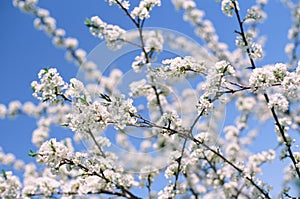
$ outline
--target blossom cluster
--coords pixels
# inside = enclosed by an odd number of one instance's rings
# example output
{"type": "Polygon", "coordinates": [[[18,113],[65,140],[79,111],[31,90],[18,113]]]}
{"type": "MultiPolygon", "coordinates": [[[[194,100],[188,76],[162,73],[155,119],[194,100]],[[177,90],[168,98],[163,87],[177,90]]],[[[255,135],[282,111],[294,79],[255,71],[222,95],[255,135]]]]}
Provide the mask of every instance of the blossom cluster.
{"type": "Polygon", "coordinates": [[[268,104],[269,107],[272,108],[274,107],[276,109],[283,112],[287,111],[289,107],[289,103],[286,97],[283,95],[279,93],[276,93],[270,96],[270,102],[268,104]]]}
{"type": "Polygon", "coordinates": [[[108,1],[109,5],[112,6],[116,5],[121,6],[121,7],[126,9],[127,10],[128,10],[130,6],[130,2],[126,0],[105,0],[108,1]]]}
{"type": "Polygon", "coordinates": [[[38,154],[37,158],[37,162],[42,163],[49,167],[49,168],[58,169],[61,165],[64,159],[67,159],[71,157],[71,152],[67,146],[66,146],[62,143],[56,141],[56,139],[52,139],[43,143],[40,148],[38,154]]]}
{"type": "Polygon", "coordinates": [[[261,5],[263,4],[260,4],[260,6],[256,5],[253,6],[247,10],[247,14],[245,18],[246,19],[245,22],[250,23],[256,22],[260,22],[264,21],[267,17],[265,12],[262,9],[261,5]]]}
{"type": "Polygon", "coordinates": [[[101,39],[103,39],[103,37],[106,41],[108,46],[112,48],[120,48],[121,46],[120,42],[124,40],[124,35],[126,32],[125,30],[116,25],[108,24],[104,22],[97,16],[94,16],[90,18],[92,19],[86,21],[86,25],[88,26],[90,31],[93,36],[98,37],[101,39]]]}
{"type": "Polygon", "coordinates": [[[293,23],[292,23],[291,27],[288,32],[287,38],[291,41],[285,45],[285,53],[289,56],[291,60],[290,63],[290,67],[294,67],[294,66],[298,60],[297,59],[298,57],[296,52],[299,45],[297,41],[298,41],[299,37],[299,26],[300,26],[299,22],[300,12],[299,13],[300,8],[299,4],[288,1],[284,1],[290,9],[293,23]]]}
{"type": "Polygon", "coordinates": [[[192,56],[188,56],[181,58],[182,57],[178,57],[171,59],[167,59],[162,61],[163,66],[156,69],[155,70],[156,74],[164,79],[168,79],[184,77],[188,72],[201,73],[203,73],[206,69],[203,62],[195,60],[192,56]]]}
{"type": "Polygon", "coordinates": [[[269,151],[264,151],[258,154],[255,154],[249,157],[249,162],[248,162],[244,171],[249,175],[257,174],[262,173],[262,170],[260,166],[262,164],[265,162],[272,162],[275,158],[276,154],[275,151],[270,149],[269,151]]]}
{"type": "Polygon", "coordinates": [[[147,53],[152,52],[160,53],[163,49],[163,45],[164,41],[163,35],[158,31],[145,31],[144,37],[145,39],[145,49],[147,53]]]}
{"type": "Polygon", "coordinates": [[[13,175],[11,171],[5,172],[7,171],[3,171],[1,176],[0,177],[0,197],[3,198],[19,198],[20,196],[21,183],[18,177],[14,175],[13,175]]]}
{"type": "Polygon", "coordinates": [[[144,52],[140,52],[142,53],[134,58],[136,59],[132,62],[131,66],[135,72],[141,72],[141,71],[144,65],[145,66],[147,62],[145,55],[145,53],[144,52]]]}
{"type": "Polygon", "coordinates": [[[118,129],[122,129],[126,127],[126,125],[133,125],[137,122],[136,121],[135,115],[137,111],[135,107],[133,105],[133,100],[129,98],[130,99],[125,99],[125,96],[123,95],[119,96],[117,96],[113,98],[112,99],[110,103],[109,102],[108,110],[112,117],[112,121],[115,123],[115,127],[118,129]]]}
{"type": "MultiPolygon", "coordinates": [[[[114,157],[109,157],[108,153],[106,159],[92,156],[85,153],[78,152],[74,153],[72,144],[69,138],[59,142],[54,139],[50,139],[43,144],[37,153],[33,154],[37,159],[37,161],[48,166],[42,173],[38,172],[36,168],[32,163],[25,166],[25,171],[24,175],[25,177],[24,186],[21,195],[20,192],[20,187],[17,191],[18,196],[14,198],[29,198],[36,195],[42,195],[46,197],[50,197],[58,193],[67,198],[71,195],[76,193],[78,196],[82,196],[86,194],[106,192],[113,192],[114,188],[124,190],[136,185],[136,183],[131,175],[122,173],[123,169],[114,165],[113,161],[114,157]]],[[[14,188],[13,183],[12,185],[11,190],[14,188]]]]}
{"type": "Polygon", "coordinates": [[[91,80],[99,80],[100,76],[99,72],[94,62],[90,61],[86,61],[86,53],[84,49],[78,48],[78,40],[74,38],[70,37],[65,37],[66,33],[64,29],[56,27],[56,20],[50,16],[50,12],[48,10],[41,8],[37,6],[38,0],[13,0],[13,5],[23,11],[27,13],[35,15],[34,25],[37,29],[45,32],[48,36],[52,37],[52,43],[57,47],[66,49],[66,59],[70,61],[74,61],[76,65],[80,66],[82,70],[86,72],[86,77],[91,80]]]}
{"type": "MultiPolygon", "coordinates": [[[[11,101],[8,106],[9,107],[4,106],[6,105],[0,104],[0,118],[2,118],[2,119],[6,117],[7,116],[14,117],[19,114],[22,105],[21,104],[19,101],[11,101]]],[[[25,106],[23,107],[22,108],[25,112],[26,111],[30,109],[31,108],[27,109],[29,108],[25,106]]],[[[29,105],[28,103],[27,105],[29,105]]]]}
{"type": "Polygon", "coordinates": [[[221,92],[223,87],[226,87],[226,76],[235,76],[235,70],[231,64],[227,61],[223,60],[218,62],[217,62],[214,67],[210,68],[208,68],[205,72],[207,73],[206,78],[206,80],[198,85],[198,86],[203,93],[201,97],[197,106],[199,112],[207,113],[208,109],[210,111],[213,106],[213,100],[214,100],[219,97],[219,92],[221,92]]]}
{"type": "Polygon", "coordinates": [[[250,77],[249,82],[250,86],[254,89],[259,89],[257,90],[264,89],[265,89],[274,85],[278,83],[281,83],[287,75],[288,74],[286,65],[281,63],[278,63],[273,66],[274,65],[269,65],[265,66],[262,68],[257,68],[253,70],[253,72],[250,77]]]}
{"type": "Polygon", "coordinates": [[[238,35],[235,42],[237,46],[238,46],[246,52],[247,52],[252,59],[257,60],[262,59],[264,55],[263,52],[262,46],[260,43],[254,42],[254,38],[257,36],[257,32],[254,30],[249,30],[249,31],[245,33],[245,35],[246,43],[242,35],[238,35]]]}
{"type": "MultiPolygon", "coordinates": [[[[182,126],[182,119],[174,112],[168,113],[170,112],[167,112],[162,115],[160,123],[161,122],[163,124],[167,124],[168,126],[168,128],[175,129],[180,129],[182,126]]],[[[167,131],[166,129],[166,133],[168,133],[167,131]]]]}
{"type": "Polygon", "coordinates": [[[206,19],[204,19],[205,13],[205,12],[197,8],[197,6],[194,0],[172,0],[173,3],[176,9],[180,9],[184,10],[184,14],[183,18],[184,20],[190,22],[194,27],[195,25],[195,34],[201,38],[201,39],[207,43],[207,47],[220,59],[222,59],[227,58],[229,54],[227,44],[219,42],[219,38],[217,34],[213,24],[210,20],[206,19]]]}
{"type": "Polygon", "coordinates": [[[38,74],[39,82],[34,80],[31,84],[31,85],[33,92],[33,96],[39,100],[43,102],[57,103],[60,102],[65,101],[69,101],[71,100],[67,97],[78,97],[82,96],[80,95],[83,91],[83,84],[79,81],[75,79],[74,78],[70,80],[70,84],[66,83],[63,79],[58,72],[56,68],[46,68],[41,70],[38,74]]]}
{"type": "Polygon", "coordinates": [[[222,3],[221,8],[224,14],[230,17],[232,17],[234,12],[235,12],[235,9],[239,10],[238,1],[234,0],[222,0],[222,3]]]}
{"type": "Polygon", "coordinates": [[[38,1],[39,0],[13,0],[13,5],[20,8],[21,10],[25,12],[34,13],[35,11],[35,6],[37,5],[38,1]]]}
{"type": "MultiPolygon", "coordinates": [[[[253,90],[257,90],[260,91],[269,88],[273,86],[279,86],[280,90],[276,92],[281,92],[285,95],[278,94],[274,95],[274,101],[281,101],[282,108],[280,108],[282,111],[287,110],[288,103],[286,97],[291,97],[297,99],[299,98],[298,93],[300,81],[299,76],[299,64],[297,67],[296,71],[292,72],[288,72],[288,66],[282,63],[278,63],[274,65],[268,65],[261,68],[257,68],[253,70],[253,72],[250,77],[249,83],[253,90]]],[[[273,101],[271,106],[279,103],[273,101]]],[[[274,106],[278,108],[277,106],[278,105],[274,106]]]]}
{"type": "Polygon", "coordinates": [[[155,6],[159,6],[161,5],[161,1],[159,0],[142,0],[141,2],[140,0],[139,6],[135,7],[131,12],[131,16],[132,18],[136,18],[136,17],[142,20],[150,17],[150,12],[153,8],[155,6]]]}
{"type": "Polygon", "coordinates": [[[33,90],[34,91],[33,96],[42,101],[48,101],[52,103],[58,102],[61,100],[57,98],[64,95],[63,94],[64,90],[67,88],[67,84],[63,81],[62,77],[58,73],[56,68],[52,68],[48,69],[43,69],[39,72],[38,76],[40,80],[40,84],[36,81],[31,82],[31,86],[33,90]]]}
{"type": "MultiPolygon", "coordinates": [[[[68,122],[67,126],[72,130],[81,134],[85,134],[90,132],[95,133],[105,129],[109,122],[119,128],[123,129],[126,125],[135,123],[134,116],[136,112],[136,108],[132,104],[132,99],[127,99],[123,96],[115,96],[111,98],[105,95],[100,94],[104,99],[104,101],[93,100],[90,92],[84,87],[83,83],[73,77],[69,83],[65,83],[55,68],[51,68],[49,69],[42,69],[39,74],[40,82],[35,81],[31,83],[35,94],[32,95],[43,102],[58,103],[71,102],[73,99],[73,112],[67,115],[68,122]]],[[[37,129],[35,138],[40,137],[42,140],[48,137],[47,133],[49,125],[43,125],[41,129],[37,129]]],[[[34,142],[36,143],[40,143],[39,139],[34,142]]],[[[64,119],[59,122],[66,122],[64,119]]]]}
{"type": "MultiPolygon", "coordinates": [[[[134,40],[119,26],[105,23],[96,15],[85,22],[93,35],[105,40],[109,47],[117,49],[122,47],[123,41],[132,44],[141,51],[132,63],[133,70],[146,76],[130,83],[130,93],[124,93],[116,88],[121,82],[123,71],[116,69],[111,70],[110,76],[103,76],[94,63],[86,60],[87,53],[78,47],[78,41],[73,38],[65,38],[65,30],[56,28],[56,23],[48,11],[37,7],[37,0],[14,0],[14,5],[27,12],[35,15],[34,23],[37,29],[42,30],[52,37],[55,46],[67,48],[66,58],[83,67],[86,73],[86,79],[96,81],[87,85],[75,78],[65,81],[55,68],[42,69],[38,75],[39,80],[32,82],[33,96],[40,101],[39,105],[14,101],[7,106],[0,104],[0,118],[14,117],[21,113],[36,117],[37,127],[32,134],[32,142],[40,148],[36,152],[30,151],[29,155],[35,157],[37,162],[46,167],[40,167],[17,160],[13,154],[6,154],[0,149],[0,164],[24,171],[23,182],[10,171],[3,170],[0,176],[0,198],[58,197],[67,198],[84,197],[89,194],[101,197],[105,194],[127,198],[140,198],[132,192],[138,188],[147,189],[149,198],[174,198],[179,197],[202,198],[272,198],[268,195],[272,187],[258,178],[263,172],[263,165],[275,161],[277,150],[269,149],[254,153],[250,151],[248,146],[253,142],[259,131],[250,125],[258,114],[260,122],[273,117],[278,141],[274,147],[283,146],[280,159],[290,158],[292,162],[285,172],[289,181],[299,177],[300,154],[292,151],[296,140],[290,135],[290,131],[299,130],[299,116],[298,102],[300,98],[300,61],[294,70],[284,63],[256,67],[255,61],[263,57],[262,41],[255,42],[258,35],[255,24],[262,21],[267,17],[263,10],[266,0],[257,0],[255,5],[249,8],[245,17],[238,25],[243,26],[248,22],[251,26],[246,32],[240,27],[236,41],[237,49],[229,53],[226,44],[220,42],[212,22],[204,18],[205,12],[197,8],[194,0],[172,0],[175,7],[184,11],[183,19],[195,26],[195,32],[203,41],[205,46],[203,51],[191,47],[191,56],[179,56],[172,58],[160,57],[165,43],[169,39],[159,31],[147,31],[143,29],[144,20],[148,19],[153,8],[161,5],[161,0],[142,0],[130,11],[130,1],[122,0],[105,0],[112,6],[117,4],[138,29],[134,40]],[[70,138],[59,141],[55,138],[50,138],[51,125],[60,125],[74,131],[74,141],[84,140],[86,152],[77,152],[70,138]],[[194,81],[192,85],[177,92],[176,84],[184,79],[194,81]],[[235,103],[235,107],[230,107],[232,117],[225,121],[222,117],[226,112],[226,103],[235,103]],[[154,180],[161,180],[165,176],[165,186],[154,191],[154,180]],[[157,68],[153,65],[155,60],[162,60],[157,68]],[[105,137],[106,130],[110,134],[105,137]]],[[[235,14],[240,21],[238,0],[218,0],[221,4],[221,11],[232,18],[235,14]]],[[[187,40],[182,38],[171,44],[179,48],[188,48],[187,40]]],[[[298,38],[297,22],[289,34],[290,40],[298,38]]],[[[293,17],[298,17],[300,12],[293,17]]]]}

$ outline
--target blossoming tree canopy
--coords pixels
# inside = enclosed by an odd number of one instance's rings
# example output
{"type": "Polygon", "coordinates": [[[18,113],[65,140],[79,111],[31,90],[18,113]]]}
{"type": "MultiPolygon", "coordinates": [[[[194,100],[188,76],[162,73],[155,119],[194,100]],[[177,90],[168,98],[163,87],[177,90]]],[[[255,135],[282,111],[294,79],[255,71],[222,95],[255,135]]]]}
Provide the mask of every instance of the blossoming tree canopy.
{"type": "Polygon", "coordinates": [[[7,198],[158,198],[295,198],[299,196],[300,164],[299,139],[300,126],[299,113],[300,85],[299,32],[300,3],[289,0],[282,0],[280,5],[291,12],[291,27],[287,32],[289,41],[283,50],[287,56],[286,60],[263,64],[267,54],[264,37],[259,33],[260,24],[267,20],[269,1],[257,0],[250,3],[236,0],[221,0],[214,2],[225,20],[235,21],[235,26],[226,28],[231,30],[231,40],[223,42],[216,27],[215,19],[210,17],[198,2],[191,0],[171,0],[174,14],[183,14],[183,19],[194,31],[194,36],[162,27],[146,27],[158,9],[163,9],[169,4],[158,0],[129,1],[125,0],[108,0],[104,1],[113,11],[122,13],[123,18],[117,24],[109,23],[110,19],[90,14],[82,24],[90,34],[101,42],[89,53],[80,47],[79,40],[68,35],[47,9],[40,7],[38,0],[12,0],[13,5],[24,13],[32,16],[34,27],[43,32],[51,39],[54,46],[65,50],[65,58],[79,68],[72,78],[65,78],[58,66],[41,67],[35,79],[27,86],[32,88],[32,100],[27,102],[13,101],[7,104],[0,104],[0,117],[3,121],[21,115],[32,117],[37,121],[36,129],[32,130],[31,140],[36,148],[28,150],[28,155],[32,157],[31,162],[27,162],[8,152],[4,148],[0,150],[0,198],[7,198]],[[276,180],[282,183],[280,187],[265,175],[273,164],[280,171],[276,180]],[[73,134],[60,137],[53,136],[53,128],[67,129],[73,134]],[[259,137],[266,134],[276,142],[272,143],[265,141],[263,150],[259,146],[259,137]]]}

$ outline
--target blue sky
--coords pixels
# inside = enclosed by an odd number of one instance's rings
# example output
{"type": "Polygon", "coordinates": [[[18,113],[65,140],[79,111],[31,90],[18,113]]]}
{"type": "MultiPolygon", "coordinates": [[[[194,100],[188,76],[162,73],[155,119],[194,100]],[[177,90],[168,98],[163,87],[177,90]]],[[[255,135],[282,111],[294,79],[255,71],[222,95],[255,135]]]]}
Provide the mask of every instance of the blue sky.
{"type": "MultiPolygon", "coordinates": [[[[48,36],[33,27],[33,17],[29,15],[22,13],[12,5],[12,1],[8,0],[4,0],[0,2],[0,25],[1,29],[0,46],[0,103],[7,104],[13,100],[20,100],[21,102],[34,101],[30,85],[31,81],[36,80],[38,71],[42,68],[47,67],[57,67],[62,76],[67,79],[77,76],[77,67],[72,63],[67,62],[64,58],[64,50],[55,48],[48,36]]],[[[123,29],[132,29],[134,27],[121,10],[116,7],[109,7],[106,2],[97,0],[91,0],[87,1],[83,0],[53,0],[49,1],[40,1],[39,6],[48,9],[53,17],[57,19],[57,27],[61,27],[66,30],[67,36],[74,37],[79,39],[79,46],[89,52],[101,41],[90,34],[87,27],[84,24],[85,19],[94,15],[98,15],[106,22],[120,25],[123,29]]],[[[260,35],[267,35],[266,52],[266,56],[258,65],[270,63],[283,62],[287,60],[284,50],[285,43],[287,42],[287,32],[290,25],[290,17],[289,10],[279,3],[279,0],[270,0],[270,3],[265,7],[268,14],[268,18],[266,22],[260,26],[261,30],[260,35]]],[[[26,156],[29,150],[35,148],[31,143],[31,134],[36,126],[34,119],[19,115],[16,119],[10,119],[0,120],[0,146],[7,152],[11,152],[17,155],[18,158],[24,158],[28,161],[32,160],[26,156]]],[[[153,10],[150,20],[146,22],[145,26],[150,27],[159,27],[172,29],[183,33],[199,41],[193,34],[193,30],[188,23],[183,22],[182,17],[182,12],[176,12],[169,1],[163,1],[162,6],[153,10]]],[[[206,10],[206,17],[214,22],[221,41],[225,42],[229,45],[230,49],[234,49],[234,42],[235,38],[234,31],[237,27],[236,19],[225,17],[221,12],[219,4],[214,1],[201,0],[197,1],[200,8],[206,10]]],[[[245,13],[245,8],[256,1],[251,0],[240,3],[241,13],[245,13]]],[[[264,145],[262,141],[259,145],[264,145]]],[[[63,132],[55,132],[58,134],[63,132]]]]}

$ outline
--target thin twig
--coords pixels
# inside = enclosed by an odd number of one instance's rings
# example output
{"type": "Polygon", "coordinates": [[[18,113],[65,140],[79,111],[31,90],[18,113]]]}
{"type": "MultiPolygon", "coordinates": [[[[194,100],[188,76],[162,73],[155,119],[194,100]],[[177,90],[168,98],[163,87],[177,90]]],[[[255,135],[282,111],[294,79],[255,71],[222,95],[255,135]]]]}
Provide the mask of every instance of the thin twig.
{"type": "Polygon", "coordinates": [[[175,177],[174,185],[173,189],[175,192],[177,188],[177,184],[179,177],[181,164],[182,162],[182,160],[184,153],[185,148],[187,141],[188,138],[184,138],[184,142],[181,150],[181,154],[179,158],[176,160],[178,164],[177,169],[177,171],[175,177]]]}
{"type": "Polygon", "coordinates": [[[247,55],[248,53],[249,60],[251,64],[251,69],[255,69],[256,67],[253,59],[252,59],[249,47],[249,45],[246,38],[245,33],[243,26],[243,23],[240,17],[238,8],[237,7],[235,0],[231,0],[231,2],[232,2],[234,6],[234,10],[236,14],[240,29],[240,32],[236,32],[241,35],[244,43],[246,47],[247,55]]]}
{"type": "Polygon", "coordinates": [[[203,114],[205,110],[204,107],[202,110],[195,119],[193,123],[190,128],[189,133],[192,134],[192,132],[195,126],[200,118],[203,114]]]}
{"type": "Polygon", "coordinates": [[[100,152],[102,157],[106,158],[106,156],[104,152],[101,147],[97,141],[95,137],[90,129],[88,129],[87,133],[89,134],[92,139],[94,143],[97,147],[100,152]]]}
{"type": "Polygon", "coordinates": [[[206,144],[202,141],[200,141],[193,137],[190,137],[190,139],[198,145],[202,145],[203,146],[207,149],[212,152],[219,157],[226,163],[228,164],[241,174],[247,180],[257,189],[265,196],[265,198],[271,199],[271,198],[267,192],[257,185],[253,179],[249,177],[244,174],[243,170],[238,167],[233,163],[226,158],[219,152],[214,149],[213,149],[206,144]]]}
{"type": "MultiPolygon", "coordinates": [[[[300,179],[300,171],[298,167],[297,166],[297,162],[294,156],[291,148],[291,144],[288,140],[286,136],[282,125],[280,124],[279,119],[275,111],[274,107],[271,107],[271,111],[276,124],[279,130],[281,137],[282,137],[288,152],[290,159],[291,159],[294,166],[299,179],[300,179]]],[[[264,92],[264,96],[267,103],[269,103],[269,99],[267,94],[265,93],[264,92]]]]}
{"type": "Polygon", "coordinates": [[[267,192],[258,185],[256,184],[254,180],[246,175],[245,174],[242,169],[241,169],[225,157],[218,151],[210,147],[202,141],[198,140],[191,135],[190,136],[189,131],[183,130],[181,131],[170,128],[168,128],[164,126],[158,125],[146,119],[139,115],[138,116],[134,116],[146,122],[149,126],[146,127],[149,128],[158,128],[169,131],[172,134],[176,134],[181,137],[185,139],[188,139],[194,142],[195,144],[203,146],[208,150],[210,151],[219,157],[226,163],[228,164],[241,174],[242,176],[243,177],[248,181],[261,193],[268,199],[271,199],[267,192]]]}
{"type": "Polygon", "coordinates": [[[156,86],[152,85],[152,87],[154,91],[156,98],[157,104],[159,108],[160,114],[163,115],[163,111],[164,112],[159,98],[159,94],[157,90],[156,86]]]}
{"type": "Polygon", "coordinates": [[[87,173],[87,175],[96,176],[97,176],[102,179],[104,179],[107,183],[111,183],[115,185],[116,188],[121,190],[122,192],[122,196],[126,198],[133,199],[139,199],[141,198],[136,196],[128,190],[123,187],[124,186],[119,185],[115,182],[108,179],[104,174],[103,170],[101,169],[100,168],[100,173],[98,173],[95,171],[89,171],[89,168],[82,164],[73,162],[73,161],[68,159],[64,159],[62,163],[62,164],[66,164],[73,165],[78,167],[87,173]]]}
{"type": "MultiPolygon", "coordinates": [[[[288,141],[285,135],[284,130],[282,126],[279,121],[278,117],[275,111],[274,107],[271,108],[272,115],[278,128],[281,135],[287,148],[289,155],[290,159],[291,159],[294,166],[299,179],[300,179],[300,172],[297,166],[295,165],[297,164],[294,156],[291,149],[291,145],[288,141]]],[[[243,27],[243,24],[240,18],[239,12],[236,5],[235,0],[231,0],[234,6],[235,14],[236,12],[237,19],[239,23],[241,31],[240,33],[244,41],[247,48],[247,53],[252,66],[252,69],[255,69],[256,67],[254,62],[250,55],[249,48],[245,35],[243,27]]],[[[265,100],[268,104],[269,102],[269,98],[267,94],[265,92],[264,94],[265,100]]]]}
{"type": "Polygon", "coordinates": [[[117,0],[116,1],[116,2],[120,7],[126,14],[138,29],[139,25],[138,22],[136,22],[134,18],[130,15],[129,11],[117,0]]]}

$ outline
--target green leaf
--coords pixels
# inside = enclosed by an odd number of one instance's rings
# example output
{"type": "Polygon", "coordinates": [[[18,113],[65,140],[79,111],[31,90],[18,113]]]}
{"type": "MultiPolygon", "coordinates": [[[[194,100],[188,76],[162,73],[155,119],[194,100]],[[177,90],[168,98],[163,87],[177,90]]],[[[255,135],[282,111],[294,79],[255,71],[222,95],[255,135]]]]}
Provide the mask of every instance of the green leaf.
{"type": "Polygon", "coordinates": [[[28,154],[30,157],[36,157],[37,155],[37,153],[36,153],[31,150],[30,151],[28,154]]]}
{"type": "Polygon", "coordinates": [[[44,72],[44,74],[47,74],[49,72],[49,68],[43,68],[44,72]]]}
{"type": "Polygon", "coordinates": [[[85,95],[84,95],[79,98],[79,99],[81,103],[86,104],[87,104],[87,100],[85,95]]]}
{"type": "Polygon", "coordinates": [[[91,27],[92,25],[92,21],[91,23],[90,19],[87,18],[84,23],[85,23],[86,26],[91,27]]]}
{"type": "Polygon", "coordinates": [[[2,174],[4,179],[7,180],[7,177],[6,172],[3,168],[2,170],[2,174]]]}
{"type": "Polygon", "coordinates": [[[56,152],[56,150],[52,140],[50,142],[50,148],[54,151],[52,152],[56,152]]]}

